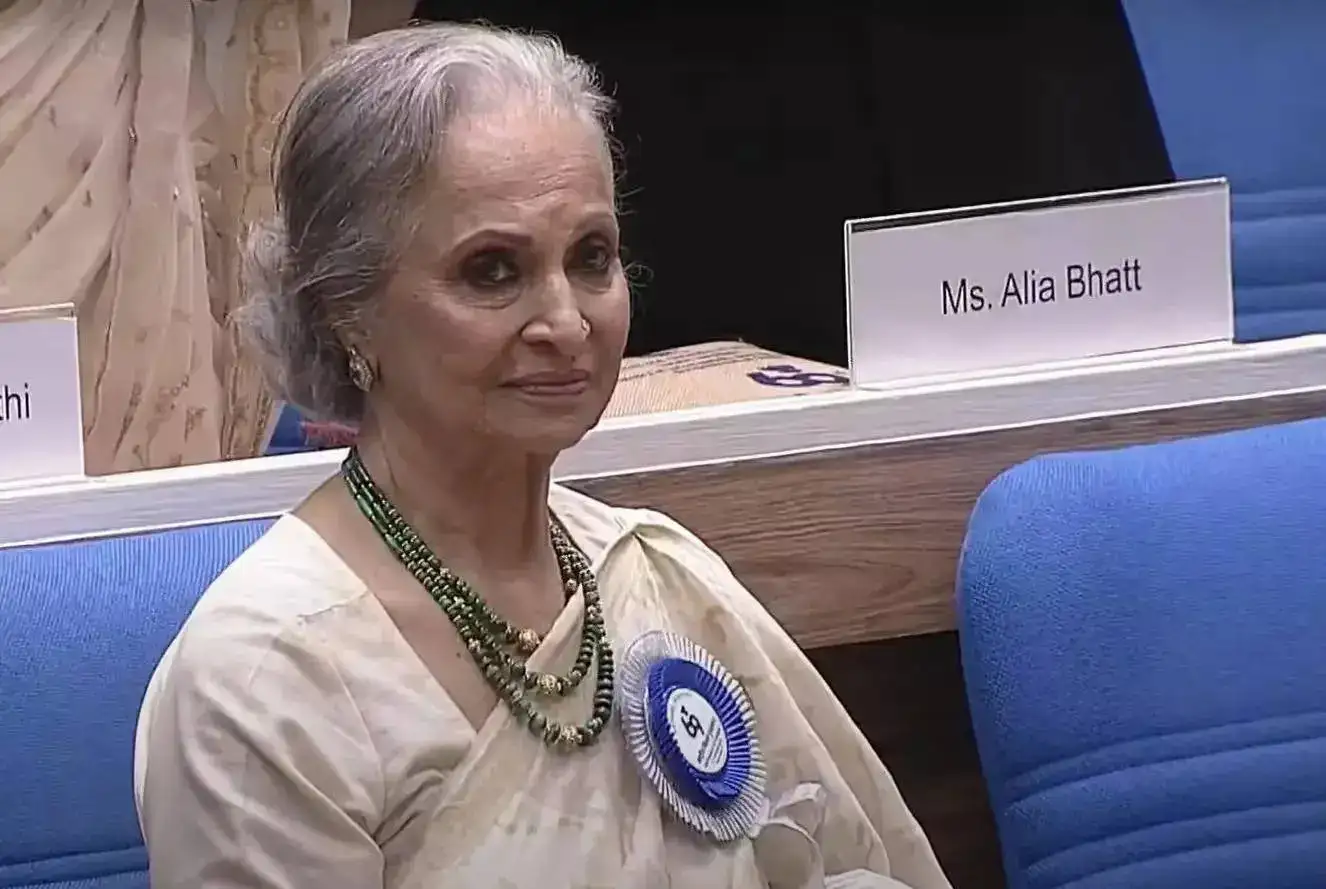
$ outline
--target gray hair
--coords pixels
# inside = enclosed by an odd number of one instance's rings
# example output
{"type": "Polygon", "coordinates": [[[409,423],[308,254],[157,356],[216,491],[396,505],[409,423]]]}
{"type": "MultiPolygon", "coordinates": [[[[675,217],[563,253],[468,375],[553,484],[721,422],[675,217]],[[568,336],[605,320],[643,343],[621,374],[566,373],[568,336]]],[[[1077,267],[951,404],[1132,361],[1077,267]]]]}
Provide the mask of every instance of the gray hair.
{"type": "Polygon", "coordinates": [[[338,48],[302,85],[282,120],[272,165],[277,212],[271,221],[255,226],[248,240],[245,273],[249,299],[237,318],[244,334],[260,353],[273,393],[316,419],[356,424],[363,415],[364,397],[351,380],[345,335],[356,329],[365,311],[393,274],[402,250],[416,231],[418,211],[451,123],[468,109],[517,96],[538,106],[578,115],[602,135],[606,162],[610,163],[610,103],[593,68],[565,50],[556,39],[478,25],[443,24],[387,32],[338,48]]]}

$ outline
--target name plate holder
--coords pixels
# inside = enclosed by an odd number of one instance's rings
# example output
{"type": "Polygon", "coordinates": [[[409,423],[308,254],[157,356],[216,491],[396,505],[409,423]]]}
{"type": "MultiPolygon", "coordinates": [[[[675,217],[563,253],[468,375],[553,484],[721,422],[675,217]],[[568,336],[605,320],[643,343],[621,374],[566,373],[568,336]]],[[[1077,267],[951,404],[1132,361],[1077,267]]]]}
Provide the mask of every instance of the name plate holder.
{"type": "Polygon", "coordinates": [[[84,477],[84,447],[76,312],[71,304],[0,310],[0,486],[65,481],[84,477]]]}
{"type": "Polygon", "coordinates": [[[853,385],[865,388],[978,376],[1081,362],[1157,349],[1231,343],[1234,334],[1228,183],[1222,178],[847,221],[844,228],[848,311],[849,363],[853,385]]]}

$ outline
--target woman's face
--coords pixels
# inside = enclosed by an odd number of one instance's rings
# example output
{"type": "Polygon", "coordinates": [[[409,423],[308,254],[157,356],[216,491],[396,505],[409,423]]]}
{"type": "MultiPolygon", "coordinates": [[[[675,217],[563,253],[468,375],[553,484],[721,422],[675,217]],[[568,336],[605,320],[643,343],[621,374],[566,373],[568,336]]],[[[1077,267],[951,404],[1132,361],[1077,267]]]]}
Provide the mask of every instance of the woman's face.
{"type": "Polygon", "coordinates": [[[440,454],[464,445],[551,455],[574,444],[598,421],[615,387],[629,326],[629,293],[620,260],[611,168],[598,134],[579,120],[547,113],[509,112],[466,121],[453,130],[441,160],[445,176],[428,199],[419,231],[372,319],[365,350],[377,364],[378,380],[369,395],[370,411],[390,410],[425,438],[435,437],[440,454]]]}

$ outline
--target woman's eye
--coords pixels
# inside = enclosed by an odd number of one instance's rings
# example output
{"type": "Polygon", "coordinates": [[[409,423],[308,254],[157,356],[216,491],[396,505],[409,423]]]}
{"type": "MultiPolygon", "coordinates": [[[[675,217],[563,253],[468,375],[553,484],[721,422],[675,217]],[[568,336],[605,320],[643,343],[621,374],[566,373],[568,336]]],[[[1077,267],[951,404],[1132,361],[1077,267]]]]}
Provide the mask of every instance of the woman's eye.
{"type": "Polygon", "coordinates": [[[609,244],[597,239],[582,243],[577,249],[577,263],[581,268],[598,273],[607,271],[612,265],[615,255],[609,244]]]}
{"type": "Polygon", "coordinates": [[[493,251],[478,254],[466,261],[463,271],[465,280],[473,286],[483,289],[494,289],[508,285],[518,277],[519,270],[513,258],[503,252],[493,251]]]}

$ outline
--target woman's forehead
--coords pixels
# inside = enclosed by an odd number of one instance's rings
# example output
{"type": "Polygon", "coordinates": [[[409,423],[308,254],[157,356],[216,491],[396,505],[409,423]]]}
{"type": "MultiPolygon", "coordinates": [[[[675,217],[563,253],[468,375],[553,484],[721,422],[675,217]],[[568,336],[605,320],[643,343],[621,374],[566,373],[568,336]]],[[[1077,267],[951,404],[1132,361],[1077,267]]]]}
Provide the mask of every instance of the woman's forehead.
{"type": "Polygon", "coordinates": [[[526,190],[544,191],[550,188],[571,188],[587,192],[585,198],[611,199],[612,181],[611,162],[599,130],[569,115],[510,113],[487,116],[455,126],[441,155],[441,185],[457,197],[504,197],[509,199],[526,190]]]}

